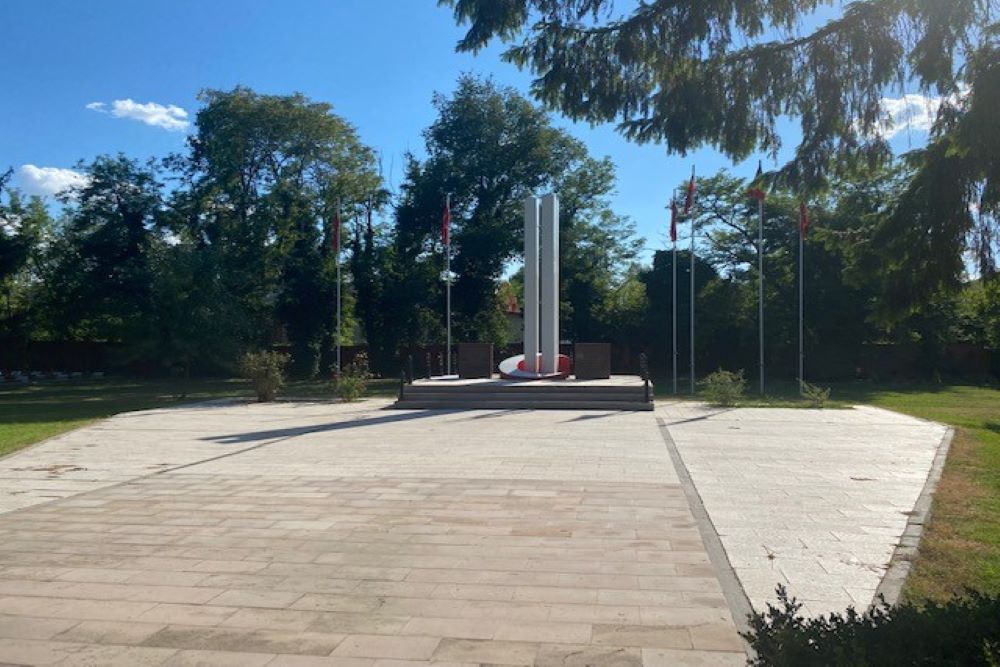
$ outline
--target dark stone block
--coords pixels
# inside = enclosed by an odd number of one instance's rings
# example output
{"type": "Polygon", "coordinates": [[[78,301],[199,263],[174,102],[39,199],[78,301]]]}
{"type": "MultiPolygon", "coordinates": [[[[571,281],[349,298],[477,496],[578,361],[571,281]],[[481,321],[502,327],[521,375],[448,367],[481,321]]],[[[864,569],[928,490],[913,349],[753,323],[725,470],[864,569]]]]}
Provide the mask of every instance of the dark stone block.
{"type": "Polygon", "coordinates": [[[606,379],[610,378],[611,356],[611,346],[607,343],[576,343],[574,347],[574,374],[577,379],[585,380],[596,379],[606,379]]]}
{"type": "Polygon", "coordinates": [[[491,378],[494,372],[493,347],[491,343],[458,343],[458,369],[459,377],[464,379],[483,378],[491,378]]]}

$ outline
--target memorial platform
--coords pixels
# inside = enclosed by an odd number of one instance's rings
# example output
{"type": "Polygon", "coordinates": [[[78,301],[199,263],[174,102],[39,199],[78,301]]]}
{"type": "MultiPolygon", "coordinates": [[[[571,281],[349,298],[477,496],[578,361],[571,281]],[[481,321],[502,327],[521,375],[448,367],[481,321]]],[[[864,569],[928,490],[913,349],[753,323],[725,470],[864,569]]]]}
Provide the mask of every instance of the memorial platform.
{"type": "Polygon", "coordinates": [[[489,379],[461,379],[456,376],[445,376],[419,380],[403,385],[400,399],[394,404],[394,408],[407,409],[554,409],[648,411],[653,410],[653,387],[637,376],[615,375],[607,379],[595,380],[579,380],[572,378],[557,380],[507,380],[496,377],[489,379]]]}

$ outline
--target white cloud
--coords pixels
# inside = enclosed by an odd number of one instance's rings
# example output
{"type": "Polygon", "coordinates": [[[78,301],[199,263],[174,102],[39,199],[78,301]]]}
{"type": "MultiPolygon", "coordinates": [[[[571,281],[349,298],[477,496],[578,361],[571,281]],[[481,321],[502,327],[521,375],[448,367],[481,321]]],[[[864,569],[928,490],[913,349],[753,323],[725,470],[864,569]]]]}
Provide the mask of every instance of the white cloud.
{"type": "Polygon", "coordinates": [[[914,93],[906,94],[899,98],[881,98],[884,115],[877,134],[889,139],[908,131],[914,131],[928,133],[932,128],[942,104],[946,103],[953,104],[969,91],[966,87],[958,95],[946,97],[925,95],[914,93]]]}
{"type": "Polygon", "coordinates": [[[881,132],[886,138],[891,138],[908,130],[924,132],[928,132],[932,127],[943,98],[926,96],[919,94],[907,94],[900,98],[883,98],[881,102],[885,113],[885,117],[882,123],[881,132]]]}
{"type": "Polygon", "coordinates": [[[17,171],[16,178],[17,184],[25,193],[30,195],[53,196],[72,187],[79,187],[87,184],[87,177],[83,174],[74,170],[55,167],[41,167],[31,164],[24,164],[17,171]]]}
{"type": "Polygon", "coordinates": [[[113,100],[109,111],[106,104],[102,102],[92,102],[86,105],[86,108],[101,113],[108,113],[115,117],[136,120],[151,126],[158,127],[170,131],[182,131],[189,127],[188,112],[182,108],[175,105],[164,105],[153,102],[139,103],[131,99],[113,100]]]}

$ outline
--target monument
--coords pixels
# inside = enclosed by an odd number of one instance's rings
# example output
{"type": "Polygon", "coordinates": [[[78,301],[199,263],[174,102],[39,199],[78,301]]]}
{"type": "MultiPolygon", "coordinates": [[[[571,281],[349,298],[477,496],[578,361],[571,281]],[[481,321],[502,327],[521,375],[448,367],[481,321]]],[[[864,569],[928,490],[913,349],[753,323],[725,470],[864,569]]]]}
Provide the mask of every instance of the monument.
{"type": "Polygon", "coordinates": [[[524,354],[505,359],[499,365],[500,376],[506,379],[533,380],[567,378],[571,371],[570,358],[559,353],[559,204],[556,194],[549,194],[540,198],[529,196],[524,201],[524,283],[523,334],[524,354]]]}
{"type": "Polygon", "coordinates": [[[610,375],[610,345],[606,343],[576,343],[576,377],[570,377],[574,369],[568,356],[560,354],[559,315],[559,203],[555,193],[538,198],[530,195],[524,202],[524,285],[523,330],[524,354],[507,358],[499,363],[500,379],[493,375],[492,343],[459,343],[459,374],[417,379],[403,371],[396,408],[403,409],[503,409],[653,410],[652,387],[647,377],[610,375]]]}

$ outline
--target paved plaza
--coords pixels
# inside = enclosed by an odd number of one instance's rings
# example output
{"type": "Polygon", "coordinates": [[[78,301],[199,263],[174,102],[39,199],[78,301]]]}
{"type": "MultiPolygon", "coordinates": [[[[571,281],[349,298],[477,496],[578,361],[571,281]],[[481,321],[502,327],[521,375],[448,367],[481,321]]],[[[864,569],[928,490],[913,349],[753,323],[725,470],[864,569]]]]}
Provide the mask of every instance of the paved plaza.
{"type": "Polygon", "coordinates": [[[653,413],[558,411],[391,411],[383,399],[357,403],[216,404],[124,414],[0,460],[0,664],[404,666],[416,663],[534,665],[742,665],[746,657],[737,630],[748,599],[758,606],[779,581],[802,593],[811,611],[868,602],[907,524],[944,434],[943,427],[881,411],[710,410],[689,404],[663,404],[653,413]]]}
{"type": "Polygon", "coordinates": [[[869,607],[910,519],[947,429],[943,426],[876,408],[860,407],[850,410],[758,409],[727,410],[684,403],[662,404],[657,411],[680,454],[725,549],[728,558],[754,608],[764,610],[766,603],[775,600],[775,585],[782,584],[804,604],[803,612],[812,615],[869,607]]]}

